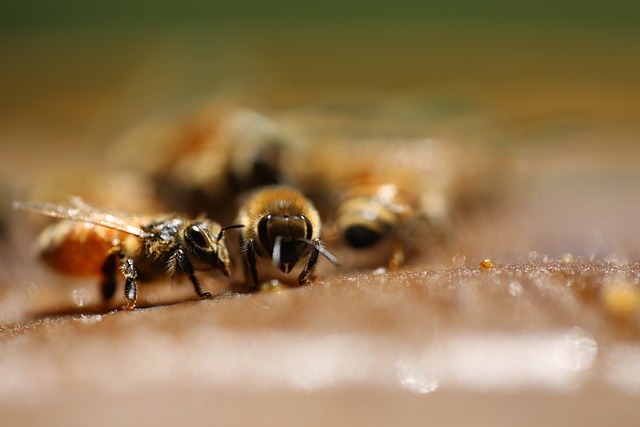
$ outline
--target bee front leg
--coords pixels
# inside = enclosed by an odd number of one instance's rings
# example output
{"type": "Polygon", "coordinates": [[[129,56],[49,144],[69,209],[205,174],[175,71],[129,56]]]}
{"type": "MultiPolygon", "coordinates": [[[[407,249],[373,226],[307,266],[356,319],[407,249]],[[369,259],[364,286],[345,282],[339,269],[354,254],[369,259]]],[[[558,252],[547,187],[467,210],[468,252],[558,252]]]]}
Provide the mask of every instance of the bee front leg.
{"type": "Polygon", "coordinates": [[[314,239],[313,244],[309,258],[309,259],[305,268],[301,273],[298,278],[298,282],[301,286],[307,282],[307,278],[311,273],[315,267],[317,263],[320,250],[320,239],[314,239]]]}
{"type": "Polygon", "coordinates": [[[249,239],[244,247],[242,254],[245,261],[246,265],[251,273],[253,282],[254,289],[258,287],[258,277],[256,263],[257,263],[256,256],[255,247],[255,243],[253,239],[249,239]]]}
{"type": "Polygon", "coordinates": [[[131,310],[135,308],[137,297],[137,288],[136,279],[138,275],[134,262],[131,258],[125,257],[122,260],[121,270],[125,280],[124,295],[127,302],[125,306],[126,309],[131,310]]]}
{"type": "Polygon", "coordinates": [[[207,292],[203,292],[200,284],[194,272],[193,266],[182,249],[177,249],[172,256],[178,268],[188,276],[194,287],[195,291],[199,297],[204,299],[212,297],[211,293],[207,292]]]}
{"type": "Polygon", "coordinates": [[[111,299],[114,296],[116,287],[116,280],[115,275],[117,262],[121,255],[118,250],[114,250],[109,253],[102,266],[101,270],[103,277],[101,284],[101,288],[103,300],[105,303],[111,299]]]}

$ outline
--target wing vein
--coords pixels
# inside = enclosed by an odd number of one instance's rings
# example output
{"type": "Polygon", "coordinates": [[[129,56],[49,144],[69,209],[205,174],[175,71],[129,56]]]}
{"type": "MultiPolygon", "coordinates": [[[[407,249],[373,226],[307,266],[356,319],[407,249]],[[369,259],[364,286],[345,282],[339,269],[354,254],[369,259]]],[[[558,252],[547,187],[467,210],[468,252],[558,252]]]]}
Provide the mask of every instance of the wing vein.
{"type": "Polygon", "coordinates": [[[127,221],[110,214],[102,212],[98,209],[87,204],[78,197],[71,198],[73,206],[69,206],[47,203],[23,202],[13,202],[13,208],[28,211],[55,218],[76,221],[85,222],[109,228],[142,238],[148,237],[150,233],[145,231],[139,227],[131,224],[132,221],[127,221]]]}

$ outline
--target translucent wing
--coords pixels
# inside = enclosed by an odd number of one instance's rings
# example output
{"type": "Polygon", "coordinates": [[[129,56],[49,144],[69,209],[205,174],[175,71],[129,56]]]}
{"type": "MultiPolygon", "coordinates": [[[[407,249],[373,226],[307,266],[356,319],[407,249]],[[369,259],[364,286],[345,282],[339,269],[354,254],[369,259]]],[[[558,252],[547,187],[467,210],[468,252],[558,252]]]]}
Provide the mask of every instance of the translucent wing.
{"type": "Polygon", "coordinates": [[[28,211],[55,218],[85,222],[113,229],[142,238],[148,237],[149,233],[123,219],[108,213],[103,212],[96,208],[87,204],[80,197],[71,197],[71,206],[44,203],[22,202],[13,202],[14,209],[19,209],[28,211]]]}

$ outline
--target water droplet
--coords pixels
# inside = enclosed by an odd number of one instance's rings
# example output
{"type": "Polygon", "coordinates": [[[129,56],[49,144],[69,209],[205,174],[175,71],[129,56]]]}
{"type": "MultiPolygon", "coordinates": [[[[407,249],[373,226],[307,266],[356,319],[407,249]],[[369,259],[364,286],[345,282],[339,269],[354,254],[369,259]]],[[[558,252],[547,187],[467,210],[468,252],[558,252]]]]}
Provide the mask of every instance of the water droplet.
{"type": "Polygon", "coordinates": [[[421,394],[426,394],[435,391],[438,387],[438,380],[431,370],[432,368],[422,363],[416,361],[412,362],[402,360],[397,362],[396,368],[399,380],[402,387],[410,391],[421,394]]]}
{"type": "Polygon", "coordinates": [[[383,267],[381,267],[376,269],[371,273],[374,275],[381,275],[387,272],[387,269],[383,267]]]}
{"type": "Polygon", "coordinates": [[[572,254],[570,253],[566,253],[560,256],[560,258],[561,262],[566,263],[570,263],[574,261],[574,258],[572,254]]]}
{"type": "Polygon", "coordinates": [[[569,329],[565,332],[563,341],[557,350],[556,359],[559,366],[567,370],[577,372],[586,370],[592,367],[596,359],[598,351],[598,345],[594,338],[588,331],[576,326],[569,329]]]}
{"type": "Polygon", "coordinates": [[[521,296],[524,290],[523,286],[519,283],[514,281],[509,284],[509,286],[508,290],[511,295],[515,297],[521,296]]]}
{"type": "Polygon", "coordinates": [[[89,315],[81,314],[80,319],[83,323],[96,323],[102,320],[103,319],[103,315],[98,314],[94,315],[89,315]]]}
{"type": "Polygon", "coordinates": [[[457,253],[453,256],[452,261],[453,265],[457,267],[462,267],[465,265],[466,261],[466,257],[465,255],[460,253],[457,253]]]}
{"type": "Polygon", "coordinates": [[[537,261],[538,255],[539,254],[535,251],[530,251],[528,255],[528,257],[529,261],[533,263],[537,261]]]}
{"type": "Polygon", "coordinates": [[[73,290],[72,295],[73,300],[77,307],[83,307],[88,297],[88,293],[87,289],[83,288],[78,288],[73,290]]]}

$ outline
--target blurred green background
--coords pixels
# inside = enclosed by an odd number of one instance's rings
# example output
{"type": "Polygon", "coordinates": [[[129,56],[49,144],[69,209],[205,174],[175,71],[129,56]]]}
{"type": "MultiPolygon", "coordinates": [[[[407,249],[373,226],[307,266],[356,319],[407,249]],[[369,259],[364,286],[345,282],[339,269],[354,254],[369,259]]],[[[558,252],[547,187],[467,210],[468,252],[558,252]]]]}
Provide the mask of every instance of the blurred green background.
{"type": "Polygon", "coordinates": [[[25,144],[45,143],[76,147],[104,143],[145,116],[227,91],[241,90],[267,105],[287,107],[311,103],[336,102],[357,98],[382,104],[395,100],[397,105],[408,99],[423,106],[448,127],[447,116],[476,114],[490,118],[503,129],[529,129],[541,122],[604,127],[610,135],[635,135],[640,112],[640,7],[637,2],[555,1],[396,1],[392,2],[218,1],[126,1],[94,2],[63,0],[57,2],[4,0],[0,6],[0,53],[2,57],[0,88],[0,139],[5,151],[3,168],[24,170],[15,164],[25,144]]]}

